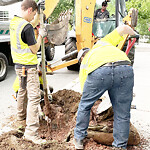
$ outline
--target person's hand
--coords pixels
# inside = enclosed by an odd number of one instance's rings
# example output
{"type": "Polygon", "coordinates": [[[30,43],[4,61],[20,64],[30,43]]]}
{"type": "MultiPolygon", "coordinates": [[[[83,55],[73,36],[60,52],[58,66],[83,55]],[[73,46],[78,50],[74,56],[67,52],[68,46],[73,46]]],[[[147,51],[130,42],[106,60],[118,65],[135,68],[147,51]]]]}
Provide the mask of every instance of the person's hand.
{"type": "Polygon", "coordinates": [[[47,32],[45,28],[40,28],[39,31],[39,35],[41,35],[43,37],[47,36],[47,32]]]}
{"type": "Polygon", "coordinates": [[[132,38],[136,38],[136,43],[140,43],[139,42],[140,35],[136,32],[134,35],[130,35],[128,38],[128,40],[132,38]]]}
{"type": "Polygon", "coordinates": [[[133,35],[131,35],[130,34],[129,39],[134,38],[136,38],[137,42],[139,39],[139,34],[137,33],[133,35]]]}
{"type": "Polygon", "coordinates": [[[43,1],[40,1],[37,3],[38,7],[38,11],[37,9],[38,14],[40,14],[40,10],[41,8],[44,12],[45,8],[45,0],[41,0],[43,1]]]}

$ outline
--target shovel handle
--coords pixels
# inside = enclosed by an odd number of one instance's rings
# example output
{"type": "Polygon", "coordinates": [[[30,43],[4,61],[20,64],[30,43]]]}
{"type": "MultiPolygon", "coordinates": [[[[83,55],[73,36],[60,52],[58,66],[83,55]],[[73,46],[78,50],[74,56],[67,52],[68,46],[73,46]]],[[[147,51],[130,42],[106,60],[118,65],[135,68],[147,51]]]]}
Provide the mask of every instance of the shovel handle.
{"type": "Polygon", "coordinates": [[[26,76],[25,71],[25,66],[22,66],[22,76],[26,76]]]}

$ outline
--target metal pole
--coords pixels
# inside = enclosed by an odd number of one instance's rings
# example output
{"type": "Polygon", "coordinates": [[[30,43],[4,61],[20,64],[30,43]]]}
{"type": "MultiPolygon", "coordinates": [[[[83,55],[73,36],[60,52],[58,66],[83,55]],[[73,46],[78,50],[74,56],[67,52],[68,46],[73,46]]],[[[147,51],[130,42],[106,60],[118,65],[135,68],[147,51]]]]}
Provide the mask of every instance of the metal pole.
{"type": "Polygon", "coordinates": [[[120,0],[116,0],[115,5],[115,10],[116,22],[116,27],[120,26],[119,25],[119,6],[120,0]]]}
{"type": "MultiPolygon", "coordinates": [[[[41,45],[41,52],[42,58],[41,56],[42,62],[42,71],[43,85],[43,89],[46,89],[47,87],[46,79],[46,75],[45,72],[46,74],[45,67],[45,49],[44,42],[44,38],[42,38],[41,45]]],[[[41,8],[40,13],[40,28],[44,28],[43,17],[43,11],[41,8]]]]}

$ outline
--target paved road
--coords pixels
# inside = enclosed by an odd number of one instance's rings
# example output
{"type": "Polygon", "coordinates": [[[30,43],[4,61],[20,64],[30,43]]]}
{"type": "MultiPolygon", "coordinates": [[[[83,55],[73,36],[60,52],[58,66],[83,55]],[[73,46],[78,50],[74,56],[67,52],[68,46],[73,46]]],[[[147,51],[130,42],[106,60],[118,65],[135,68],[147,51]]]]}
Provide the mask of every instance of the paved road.
{"type": "MultiPolygon", "coordinates": [[[[134,92],[136,96],[134,97],[132,105],[136,105],[136,109],[132,109],[131,112],[131,121],[135,126],[138,130],[142,138],[143,137],[144,137],[148,140],[149,144],[145,149],[150,149],[150,138],[149,140],[150,134],[150,82],[150,44],[138,44],[140,45],[136,46],[135,61],[134,65],[135,81],[134,92]]],[[[16,75],[13,67],[10,67],[9,70],[8,75],[5,81],[1,82],[0,83],[0,116],[1,120],[0,125],[0,135],[2,131],[2,125],[6,120],[9,116],[16,113],[16,103],[11,96],[13,92],[12,87],[12,85],[16,75]]],[[[64,68],[54,72],[54,75],[47,75],[47,80],[49,85],[53,86],[55,92],[58,90],[62,89],[68,85],[74,80],[78,77],[78,72],[72,71],[67,70],[67,68],[64,68]]],[[[57,47],[56,48],[56,52],[55,57],[53,61],[57,60],[63,56],[64,54],[64,46],[59,46],[57,47]]]]}
{"type": "MultiPolygon", "coordinates": [[[[58,90],[62,89],[73,80],[75,80],[78,76],[78,72],[76,71],[72,71],[68,70],[65,66],[65,68],[63,68],[59,70],[55,71],[53,75],[47,75],[47,80],[49,85],[50,85],[54,88],[54,92],[58,91],[58,90]]],[[[65,55],[65,47],[63,46],[59,46],[56,48],[56,52],[54,60],[51,62],[55,62],[55,61],[60,59],[61,58],[65,55]]]]}
{"type": "Polygon", "coordinates": [[[11,65],[11,67],[9,67],[8,72],[8,74],[5,80],[1,82],[0,83],[0,119],[1,117],[0,122],[0,126],[1,128],[1,124],[4,120],[2,119],[4,119],[11,115],[12,114],[14,114],[16,110],[16,102],[17,101],[13,100],[12,96],[13,92],[12,88],[13,82],[16,76],[15,73],[14,69],[11,65]]]}

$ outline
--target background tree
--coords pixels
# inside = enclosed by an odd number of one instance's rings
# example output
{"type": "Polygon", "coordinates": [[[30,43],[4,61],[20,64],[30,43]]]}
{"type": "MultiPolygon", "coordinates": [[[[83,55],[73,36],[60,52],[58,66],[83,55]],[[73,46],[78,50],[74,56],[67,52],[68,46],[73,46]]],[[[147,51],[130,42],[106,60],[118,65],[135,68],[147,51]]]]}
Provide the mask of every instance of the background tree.
{"type": "MultiPolygon", "coordinates": [[[[74,1],[76,0],[59,0],[59,1],[56,7],[49,18],[48,17],[49,23],[51,23],[60,17],[61,14],[67,12],[65,11],[70,11],[70,12],[74,11],[74,1]]],[[[37,2],[40,0],[35,0],[37,2]]]]}
{"type": "Polygon", "coordinates": [[[138,32],[139,30],[140,35],[149,35],[150,37],[150,31],[149,33],[148,29],[150,26],[150,1],[148,0],[128,0],[128,2],[126,2],[127,10],[128,10],[133,7],[134,8],[138,9],[138,20],[137,26],[136,28],[138,32]]]}
{"type": "Polygon", "coordinates": [[[60,17],[60,15],[67,12],[67,11],[72,12],[73,12],[74,8],[74,0],[60,0],[53,12],[49,18],[49,23],[51,23],[60,17]]]}
{"type": "MultiPolygon", "coordinates": [[[[136,29],[140,34],[141,35],[149,35],[150,37],[150,31],[149,33],[148,29],[150,26],[150,0],[128,0],[126,3],[126,7],[128,12],[130,8],[134,8],[138,9],[138,21],[136,29]]],[[[49,23],[51,23],[58,18],[59,18],[61,13],[65,13],[67,11],[71,12],[71,17],[70,22],[71,26],[73,25],[73,21],[74,7],[75,0],[60,0],[58,4],[54,10],[52,14],[49,18],[49,23]]],[[[111,15],[113,11],[114,12],[115,7],[111,7],[111,11],[110,9],[109,11],[111,15]]],[[[99,8],[100,6],[101,5],[96,5],[96,8],[99,8]]],[[[113,4],[110,3],[108,6],[113,4]]],[[[115,1],[113,0],[111,1],[114,1],[115,4],[115,1]]],[[[37,1],[39,0],[35,0],[37,1]]]]}

